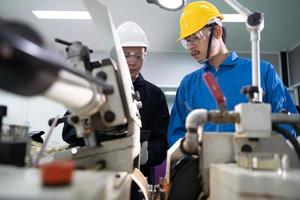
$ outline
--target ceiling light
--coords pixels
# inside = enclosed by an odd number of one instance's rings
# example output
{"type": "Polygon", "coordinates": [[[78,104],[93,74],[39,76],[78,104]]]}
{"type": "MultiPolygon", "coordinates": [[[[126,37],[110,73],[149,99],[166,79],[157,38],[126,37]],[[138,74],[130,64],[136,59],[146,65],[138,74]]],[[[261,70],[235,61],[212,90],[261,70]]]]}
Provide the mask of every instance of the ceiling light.
{"type": "Polygon", "coordinates": [[[58,11],[40,10],[33,10],[32,13],[39,19],[77,19],[86,20],[90,20],[91,18],[90,14],[86,11],[58,11]]]}
{"type": "Polygon", "coordinates": [[[146,1],[150,4],[154,4],[157,5],[161,8],[172,11],[176,11],[179,10],[184,7],[185,3],[186,5],[186,0],[148,0],[146,1]]]}
{"type": "Polygon", "coordinates": [[[246,17],[245,19],[242,15],[238,14],[223,14],[224,16],[224,20],[221,21],[224,22],[244,22],[246,21],[246,17]]]}

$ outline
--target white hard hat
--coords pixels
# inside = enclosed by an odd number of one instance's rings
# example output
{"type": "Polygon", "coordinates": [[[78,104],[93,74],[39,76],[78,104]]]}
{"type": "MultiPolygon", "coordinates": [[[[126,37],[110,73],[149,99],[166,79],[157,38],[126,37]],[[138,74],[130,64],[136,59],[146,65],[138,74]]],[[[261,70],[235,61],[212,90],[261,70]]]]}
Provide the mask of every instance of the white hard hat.
{"type": "Polygon", "coordinates": [[[147,49],[149,46],[149,42],[145,33],[141,27],[134,22],[130,21],[126,21],[117,28],[117,32],[120,39],[120,40],[122,47],[144,47],[147,49]]]}

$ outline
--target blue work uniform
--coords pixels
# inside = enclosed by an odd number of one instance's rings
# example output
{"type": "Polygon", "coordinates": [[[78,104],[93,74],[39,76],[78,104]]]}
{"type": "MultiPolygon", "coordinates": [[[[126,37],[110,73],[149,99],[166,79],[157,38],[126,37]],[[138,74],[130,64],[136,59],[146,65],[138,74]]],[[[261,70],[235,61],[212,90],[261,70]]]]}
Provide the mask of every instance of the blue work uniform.
{"type": "MultiPolygon", "coordinates": [[[[223,93],[226,98],[228,110],[234,110],[234,106],[243,102],[248,102],[247,97],[241,93],[241,89],[243,86],[252,85],[252,67],[250,59],[239,57],[236,52],[231,52],[227,58],[222,63],[217,70],[211,65],[207,63],[201,68],[185,76],[181,82],[176,94],[176,96],[172,110],[168,130],[168,141],[170,146],[174,144],[178,139],[184,136],[186,131],[185,126],[185,120],[190,111],[201,108],[209,110],[217,109],[218,108],[214,99],[202,78],[202,76],[205,72],[209,72],[213,74],[223,93]]],[[[278,112],[282,109],[285,109],[292,113],[297,113],[296,109],[288,92],[274,68],[270,63],[261,60],[261,86],[264,92],[263,98],[263,102],[271,104],[272,112],[278,112]]],[[[218,124],[206,123],[204,127],[204,131],[234,132],[235,130],[234,124],[218,124]]]]}

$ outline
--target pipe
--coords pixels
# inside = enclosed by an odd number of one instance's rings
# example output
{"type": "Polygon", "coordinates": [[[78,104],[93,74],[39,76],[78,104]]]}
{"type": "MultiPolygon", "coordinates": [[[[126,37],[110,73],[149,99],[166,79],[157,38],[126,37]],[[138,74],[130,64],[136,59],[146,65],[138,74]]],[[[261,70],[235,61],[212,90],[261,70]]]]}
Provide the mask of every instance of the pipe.
{"type": "Polygon", "coordinates": [[[181,149],[184,153],[189,154],[198,154],[199,150],[199,143],[202,139],[203,128],[203,124],[207,121],[208,117],[208,113],[207,110],[203,109],[196,109],[189,113],[189,114],[186,119],[186,124],[185,124],[187,131],[184,138],[183,139],[181,145],[181,149]],[[199,137],[200,135],[200,139],[199,141],[199,137]]]}
{"type": "Polygon", "coordinates": [[[272,123],[289,123],[293,124],[300,123],[300,115],[291,115],[279,113],[274,113],[271,115],[271,119],[272,123]]]}
{"type": "Polygon", "coordinates": [[[70,110],[71,110],[73,114],[83,116],[89,116],[97,112],[101,106],[106,100],[105,95],[98,92],[96,86],[90,84],[85,80],[81,78],[64,71],[64,73],[59,73],[60,77],[55,81],[53,83],[50,87],[43,95],[53,100],[62,104],[70,110]]]}
{"type": "Polygon", "coordinates": [[[190,154],[198,154],[199,150],[199,142],[202,141],[203,127],[204,123],[206,122],[221,123],[238,123],[240,120],[239,114],[235,112],[231,112],[223,111],[225,112],[213,111],[215,110],[208,112],[207,110],[203,109],[195,109],[189,113],[186,119],[185,128],[186,126],[187,131],[184,138],[182,139],[181,146],[180,146],[183,153],[190,154]]]}
{"type": "Polygon", "coordinates": [[[259,90],[258,93],[254,93],[254,97],[253,101],[260,102],[262,102],[262,90],[260,86],[261,81],[260,68],[260,32],[258,31],[252,31],[250,32],[251,40],[251,46],[252,64],[252,86],[257,86],[259,90]]]}
{"type": "Polygon", "coordinates": [[[240,14],[245,18],[246,18],[251,14],[251,10],[250,12],[247,8],[244,7],[236,1],[234,0],[224,0],[225,2],[240,14]]]}
{"type": "Polygon", "coordinates": [[[260,76],[260,32],[263,30],[264,26],[264,21],[263,16],[261,13],[255,12],[253,13],[239,3],[235,0],[224,0],[226,3],[234,9],[246,19],[246,25],[247,29],[250,33],[251,46],[252,60],[252,86],[257,86],[258,88],[258,93],[254,93],[254,96],[253,101],[256,102],[262,102],[262,94],[263,92],[261,87],[260,76]]]}

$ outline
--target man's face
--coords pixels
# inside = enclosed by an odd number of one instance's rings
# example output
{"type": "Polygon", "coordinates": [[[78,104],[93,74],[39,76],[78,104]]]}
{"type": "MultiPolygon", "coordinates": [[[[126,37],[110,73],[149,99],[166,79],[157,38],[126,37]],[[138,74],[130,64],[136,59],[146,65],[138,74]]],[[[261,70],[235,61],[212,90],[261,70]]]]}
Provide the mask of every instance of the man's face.
{"type": "Polygon", "coordinates": [[[128,66],[130,71],[131,79],[134,80],[135,80],[142,67],[142,66],[146,52],[144,47],[123,47],[124,54],[127,61],[128,66]]]}
{"type": "Polygon", "coordinates": [[[202,62],[205,60],[206,60],[208,44],[208,40],[210,33],[210,32],[209,28],[206,27],[189,36],[183,39],[182,42],[183,46],[190,51],[191,56],[195,58],[198,62],[202,62]]]}

